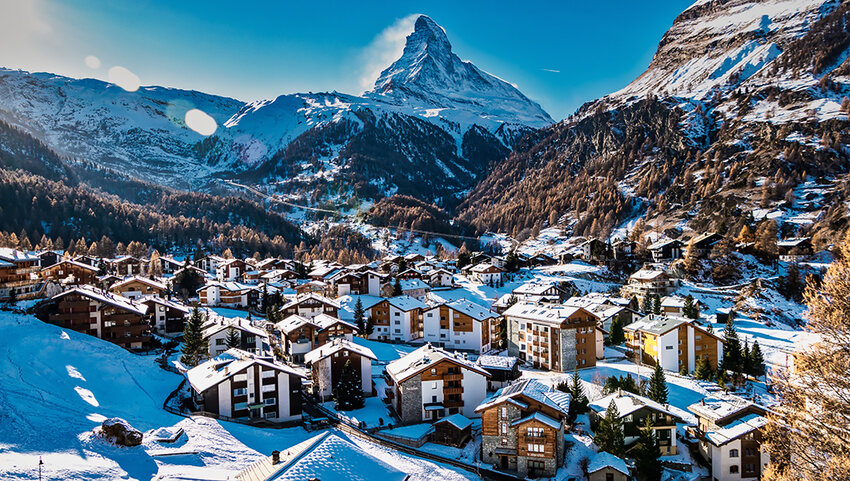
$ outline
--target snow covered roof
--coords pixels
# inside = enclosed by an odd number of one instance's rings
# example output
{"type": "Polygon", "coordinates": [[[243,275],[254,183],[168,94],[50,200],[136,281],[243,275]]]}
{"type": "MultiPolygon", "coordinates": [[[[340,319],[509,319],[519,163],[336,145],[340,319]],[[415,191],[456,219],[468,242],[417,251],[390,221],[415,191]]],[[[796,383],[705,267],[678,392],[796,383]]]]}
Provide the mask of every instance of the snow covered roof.
{"type": "Polygon", "coordinates": [[[417,299],[407,295],[403,295],[386,299],[390,304],[400,310],[405,312],[410,311],[414,309],[424,309],[428,307],[425,303],[422,302],[417,299]]]}
{"type": "Polygon", "coordinates": [[[587,469],[589,473],[593,473],[608,467],[612,468],[622,473],[627,476],[629,475],[629,471],[628,466],[624,460],[608,452],[603,451],[593,455],[590,459],[590,462],[587,469]]]}
{"type": "Polygon", "coordinates": [[[489,373],[478,366],[472,361],[465,358],[460,354],[452,352],[433,346],[429,343],[388,364],[386,368],[387,373],[398,383],[425,370],[430,368],[430,366],[444,360],[448,360],[465,368],[483,375],[489,377],[489,373]]]}
{"type": "Polygon", "coordinates": [[[694,404],[690,405],[687,409],[700,417],[715,421],[733,416],[754,407],[760,411],[766,411],[764,408],[746,399],[736,396],[729,395],[727,396],[707,397],[694,404]]]}
{"type": "Polygon", "coordinates": [[[136,281],[150,286],[162,290],[166,290],[167,288],[164,284],[145,277],[137,276],[133,276],[123,280],[112,285],[110,289],[114,289],[122,287],[136,281]]]}
{"type": "Polygon", "coordinates": [[[336,324],[341,323],[346,325],[353,329],[358,330],[357,326],[349,322],[327,314],[321,313],[313,318],[312,322],[316,325],[322,330],[327,329],[336,324]]]}
{"type": "Polygon", "coordinates": [[[554,429],[560,429],[560,422],[542,413],[538,412],[534,412],[534,413],[524,418],[518,420],[511,423],[512,426],[516,426],[532,420],[534,420],[545,424],[554,429]]]}
{"type": "Polygon", "coordinates": [[[304,359],[306,363],[311,363],[328,357],[343,350],[347,350],[368,358],[374,360],[378,360],[370,348],[352,342],[342,338],[338,338],[315,349],[305,354],[304,359]]]}
{"type": "Polygon", "coordinates": [[[657,335],[662,335],[680,326],[680,325],[690,323],[687,319],[681,317],[669,316],[650,314],[624,327],[625,330],[634,331],[639,331],[657,335]]]}
{"type": "Polygon", "coordinates": [[[499,314],[483,307],[468,300],[464,299],[458,299],[446,304],[449,307],[454,310],[480,321],[485,319],[494,318],[498,318],[499,314]]]}
{"type": "Polygon", "coordinates": [[[305,301],[310,300],[315,300],[327,305],[329,305],[338,309],[340,308],[340,304],[337,302],[331,299],[314,292],[299,295],[294,299],[287,303],[281,308],[282,310],[296,306],[305,301]]]}
{"type": "Polygon", "coordinates": [[[254,290],[259,292],[259,288],[256,286],[234,282],[219,282],[217,281],[206,284],[197,290],[198,292],[213,287],[218,287],[223,290],[231,292],[240,292],[254,290]]]}
{"type": "Polygon", "coordinates": [[[565,416],[569,413],[570,394],[555,390],[553,387],[534,379],[523,379],[499,390],[490,398],[486,400],[476,408],[475,413],[506,401],[511,401],[523,407],[527,407],[527,404],[517,399],[523,396],[540,403],[560,412],[565,416]]]}
{"type": "Polygon", "coordinates": [[[414,278],[412,279],[403,279],[399,281],[400,286],[402,291],[406,291],[419,289],[423,289],[430,290],[431,286],[419,279],[414,278]]]}
{"type": "Polygon", "coordinates": [[[592,402],[588,405],[593,411],[597,412],[600,416],[604,416],[613,401],[621,418],[646,407],[656,411],[664,413],[670,416],[675,420],[679,420],[681,418],[668,409],[668,407],[643,396],[624,391],[619,391],[592,402]]]}
{"type": "Polygon", "coordinates": [[[644,281],[650,281],[655,279],[661,276],[667,276],[666,272],[657,269],[647,268],[641,268],[630,276],[630,279],[644,281]]]}
{"type": "Polygon", "coordinates": [[[297,315],[291,315],[276,324],[276,326],[282,333],[288,334],[304,326],[309,325],[318,328],[319,326],[310,319],[297,315]]]}
{"type": "Polygon", "coordinates": [[[226,318],[218,316],[213,312],[209,322],[203,326],[203,337],[207,338],[223,330],[232,328],[236,330],[242,331],[255,336],[267,338],[269,334],[262,329],[254,326],[247,319],[239,318],[226,318]]]}
{"type": "Polygon", "coordinates": [[[192,310],[187,306],[179,302],[172,300],[164,299],[160,297],[148,295],[149,296],[143,296],[138,302],[146,303],[151,302],[179,310],[184,313],[188,313],[192,310]]]}
{"type": "Polygon", "coordinates": [[[549,290],[553,288],[560,290],[560,289],[557,285],[550,283],[532,282],[528,282],[516,288],[512,292],[517,295],[543,295],[549,290]]]}
{"type": "Polygon", "coordinates": [[[367,295],[348,295],[337,298],[337,301],[340,305],[338,313],[339,317],[348,320],[354,320],[354,311],[357,300],[360,299],[364,310],[372,308],[385,299],[380,297],[367,295]]]}
{"type": "Polygon", "coordinates": [[[722,445],[765,426],[768,422],[767,418],[757,414],[749,414],[721,428],[706,432],[705,436],[709,441],[718,446],[722,445]]]}
{"type": "Polygon", "coordinates": [[[0,247],[0,261],[3,261],[11,263],[22,262],[35,262],[39,261],[39,257],[26,252],[10,248],[0,247]]]}
{"type": "Polygon", "coordinates": [[[504,270],[490,263],[481,263],[472,267],[471,270],[473,272],[484,272],[493,269],[500,271],[504,270]]]}
{"type": "Polygon", "coordinates": [[[792,238],[781,240],[777,242],[777,247],[796,247],[806,243],[810,241],[811,239],[807,237],[800,238],[792,238]]]}
{"type": "Polygon", "coordinates": [[[140,315],[146,315],[148,310],[148,306],[144,304],[117,294],[100,291],[90,286],[79,286],[55,295],[52,299],[57,299],[73,293],[76,293],[94,300],[140,315]]]}
{"type": "Polygon", "coordinates": [[[516,357],[489,355],[480,355],[476,361],[479,366],[486,369],[512,370],[518,361],[516,357]]]}
{"type": "Polygon", "coordinates": [[[589,315],[596,317],[593,313],[580,307],[557,305],[542,305],[534,303],[525,302],[521,302],[513,305],[502,314],[506,317],[517,317],[535,321],[559,324],[564,320],[572,316],[578,312],[583,311],[589,315]]]}
{"type": "Polygon", "coordinates": [[[285,372],[291,376],[305,377],[286,365],[279,364],[267,359],[261,358],[251,353],[236,348],[232,348],[219,355],[202,363],[186,372],[187,379],[192,387],[197,392],[203,392],[212,387],[217,385],[241,371],[255,364],[285,372]]]}
{"type": "Polygon", "coordinates": [[[451,424],[459,430],[463,430],[472,425],[472,421],[466,417],[459,413],[457,413],[441,419],[434,424],[438,424],[446,422],[451,424]]]}
{"type": "Polygon", "coordinates": [[[70,259],[64,259],[52,265],[43,269],[50,269],[65,264],[73,266],[87,270],[95,272],[100,271],[97,267],[70,259]]]}
{"type": "Polygon", "coordinates": [[[661,249],[669,245],[678,244],[682,245],[682,242],[678,240],[672,239],[661,239],[651,244],[646,248],[649,250],[654,250],[661,249]]]}
{"type": "Polygon", "coordinates": [[[685,304],[685,298],[678,296],[665,296],[661,301],[661,307],[670,307],[683,308],[685,304]]]}

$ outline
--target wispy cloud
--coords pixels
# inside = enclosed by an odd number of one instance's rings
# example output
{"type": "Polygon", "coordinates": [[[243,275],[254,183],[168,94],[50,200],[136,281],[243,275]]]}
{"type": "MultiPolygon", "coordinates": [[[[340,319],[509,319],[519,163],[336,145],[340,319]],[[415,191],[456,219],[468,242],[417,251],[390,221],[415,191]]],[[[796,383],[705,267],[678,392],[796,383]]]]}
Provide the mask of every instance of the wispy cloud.
{"type": "Polygon", "coordinates": [[[360,85],[363,90],[368,90],[372,88],[375,81],[382,71],[401,56],[404,48],[406,37],[413,31],[415,22],[420,14],[412,14],[397,20],[377,35],[362,52],[361,73],[359,80],[360,85]]]}
{"type": "Polygon", "coordinates": [[[551,73],[561,73],[561,71],[559,70],[544,68],[540,69],[540,70],[551,73]]]}

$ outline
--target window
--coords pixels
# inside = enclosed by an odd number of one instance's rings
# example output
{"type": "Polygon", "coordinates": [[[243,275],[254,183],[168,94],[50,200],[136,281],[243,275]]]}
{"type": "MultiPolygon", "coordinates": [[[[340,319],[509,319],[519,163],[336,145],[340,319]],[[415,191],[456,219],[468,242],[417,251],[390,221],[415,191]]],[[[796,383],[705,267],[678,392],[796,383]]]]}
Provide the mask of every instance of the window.
{"type": "Polygon", "coordinates": [[[508,408],[503,406],[504,407],[500,407],[500,418],[505,419],[507,419],[508,415],[508,408]]]}
{"type": "Polygon", "coordinates": [[[612,473],[606,473],[606,481],[614,481],[614,474],[612,473]]]}
{"type": "Polygon", "coordinates": [[[674,349],[673,348],[673,347],[671,344],[670,346],[666,346],[665,349],[670,350],[674,349]]]}
{"type": "Polygon", "coordinates": [[[437,389],[437,383],[435,380],[433,383],[432,381],[432,385],[431,388],[433,389],[437,389]]]}
{"type": "Polygon", "coordinates": [[[240,403],[235,403],[234,406],[234,411],[237,411],[247,409],[247,402],[242,402],[240,403]]]}
{"type": "Polygon", "coordinates": [[[264,392],[273,392],[276,390],[276,386],[273,384],[269,384],[267,385],[263,385],[262,390],[264,392]]]}
{"type": "Polygon", "coordinates": [[[528,452],[531,453],[544,453],[545,451],[545,446],[542,444],[528,444],[528,452]]]}
{"type": "Polygon", "coordinates": [[[730,473],[738,473],[739,471],[739,467],[736,465],[731,465],[730,468],[730,473]]]}
{"type": "Polygon", "coordinates": [[[437,374],[437,370],[436,368],[432,368],[431,371],[431,375],[435,375],[437,374]]]}
{"type": "Polygon", "coordinates": [[[432,397],[432,402],[435,403],[437,402],[437,397],[438,396],[434,395],[432,397]]]}
{"type": "Polygon", "coordinates": [[[248,381],[247,380],[247,374],[238,374],[233,377],[234,382],[248,381]]]}
{"type": "Polygon", "coordinates": [[[224,340],[223,338],[221,339],[216,339],[215,345],[219,346],[224,345],[224,340]]]}
{"type": "Polygon", "coordinates": [[[233,395],[236,396],[243,396],[247,394],[247,390],[248,389],[244,388],[233,389],[233,395]]]}
{"type": "Polygon", "coordinates": [[[544,433],[543,432],[543,428],[537,427],[530,427],[528,428],[527,429],[527,435],[531,437],[543,437],[544,433]]]}
{"type": "Polygon", "coordinates": [[[276,398],[272,397],[271,398],[267,398],[263,400],[263,403],[268,406],[268,405],[272,405],[276,404],[276,398]]]}
{"type": "Polygon", "coordinates": [[[731,449],[729,453],[729,456],[733,458],[738,457],[739,453],[740,452],[736,449],[731,449]]]}
{"type": "Polygon", "coordinates": [[[508,424],[504,422],[500,422],[499,425],[499,431],[501,435],[507,435],[508,433],[508,424]]]}
{"type": "Polygon", "coordinates": [[[755,464],[750,463],[744,465],[744,472],[748,473],[752,473],[755,472],[755,464]]]}

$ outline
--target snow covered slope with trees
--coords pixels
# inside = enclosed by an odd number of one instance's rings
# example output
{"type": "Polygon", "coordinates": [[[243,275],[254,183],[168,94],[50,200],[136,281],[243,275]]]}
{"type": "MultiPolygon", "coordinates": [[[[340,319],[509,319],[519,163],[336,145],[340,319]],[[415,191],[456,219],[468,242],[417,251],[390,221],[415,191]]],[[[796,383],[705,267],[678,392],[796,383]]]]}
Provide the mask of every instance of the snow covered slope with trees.
{"type": "Polygon", "coordinates": [[[647,71],[624,89],[583,106],[574,116],[525,138],[509,157],[472,190],[459,209],[459,217],[482,231],[499,230],[515,236],[551,226],[572,234],[606,236],[626,223],[676,236],[688,229],[737,233],[744,225],[765,219],[766,212],[779,221],[782,237],[811,234],[819,247],[829,244],[846,223],[846,176],[850,159],[848,121],[850,85],[850,3],[831,0],[700,0],[680,15],[665,35],[647,71]]]}

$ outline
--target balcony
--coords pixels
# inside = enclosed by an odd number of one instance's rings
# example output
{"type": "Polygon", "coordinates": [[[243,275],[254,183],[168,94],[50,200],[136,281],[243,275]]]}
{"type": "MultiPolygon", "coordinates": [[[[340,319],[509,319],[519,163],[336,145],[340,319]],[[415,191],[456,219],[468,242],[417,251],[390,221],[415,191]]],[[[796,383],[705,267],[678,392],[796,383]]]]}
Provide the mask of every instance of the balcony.
{"type": "Polygon", "coordinates": [[[463,378],[463,374],[459,373],[455,374],[446,374],[442,376],[442,380],[446,382],[451,381],[461,381],[463,378]]]}
{"type": "Polygon", "coordinates": [[[444,387],[443,390],[444,395],[457,394],[462,394],[463,392],[463,387],[444,387]]]}

